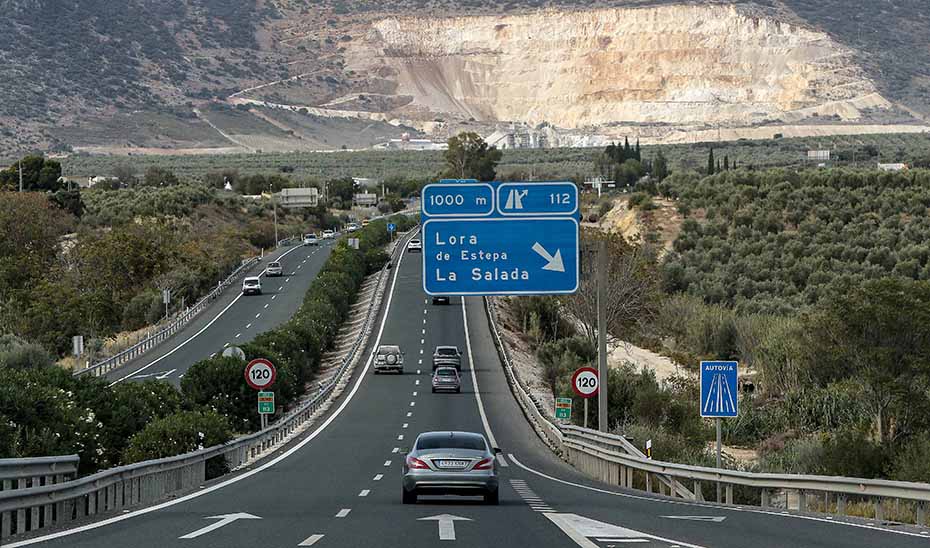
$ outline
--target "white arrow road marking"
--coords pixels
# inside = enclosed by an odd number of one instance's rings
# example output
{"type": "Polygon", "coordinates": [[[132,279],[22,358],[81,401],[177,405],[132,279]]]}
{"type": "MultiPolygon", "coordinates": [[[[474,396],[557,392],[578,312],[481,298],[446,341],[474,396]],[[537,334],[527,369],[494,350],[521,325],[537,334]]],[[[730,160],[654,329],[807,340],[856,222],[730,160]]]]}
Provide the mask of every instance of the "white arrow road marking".
{"type": "Polygon", "coordinates": [[[689,548],[704,548],[700,546],[677,541],[613,525],[570,513],[542,513],[545,517],[551,521],[579,546],[583,548],[597,548],[596,544],[589,540],[588,537],[599,539],[610,539],[615,542],[638,542],[633,539],[654,540],[689,548]]]}
{"type": "Polygon", "coordinates": [[[177,370],[178,369],[172,369],[170,370],[157,375],[155,378],[158,380],[163,380],[165,379],[177,370]]]}
{"type": "Polygon", "coordinates": [[[456,540],[454,521],[473,521],[469,518],[461,517],[448,514],[440,514],[440,515],[418,518],[418,521],[438,521],[439,540],[456,540]]]}
{"type": "Polygon", "coordinates": [[[565,272],[565,270],[560,249],[557,250],[554,256],[549,254],[547,250],[540,244],[537,241],[532,248],[535,252],[542,256],[542,257],[549,262],[541,269],[557,272],[565,272]]]}
{"type": "Polygon", "coordinates": [[[220,521],[180,537],[180,539],[192,539],[221,528],[234,522],[241,519],[245,519],[254,520],[263,518],[250,514],[241,512],[239,513],[228,514],[208,517],[204,519],[216,519],[220,521]]]}
{"type": "Polygon", "coordinates": [[[659,516],[667,519],[688,520],[695,521],[714,522],[718,523],[723,521],[727,518],[724,516],[707,516],[687,515],[675,516],[668,515],[664,516],[659,516]]]}
{"type": "Polygon", "coordinates": [[[313,545],[325,536],[321,534],[316,534],[312,535],[299,544],[298,546],[311,546],[313,545]]]}

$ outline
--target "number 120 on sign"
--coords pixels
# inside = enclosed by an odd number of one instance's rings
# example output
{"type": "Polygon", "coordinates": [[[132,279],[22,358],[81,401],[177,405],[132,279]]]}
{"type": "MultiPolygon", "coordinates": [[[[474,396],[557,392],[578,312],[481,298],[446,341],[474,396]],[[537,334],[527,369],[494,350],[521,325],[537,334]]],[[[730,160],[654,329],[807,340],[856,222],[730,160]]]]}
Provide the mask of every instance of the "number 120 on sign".
{"type": "Polygon", "coordinates": [[[599,387],[599,382],[598,373],[596,369],[589,367],[582,367],[575,371],[572,377],[572,388],[579,397],[585,398],[589,398],[597,395],[599,387]]]}

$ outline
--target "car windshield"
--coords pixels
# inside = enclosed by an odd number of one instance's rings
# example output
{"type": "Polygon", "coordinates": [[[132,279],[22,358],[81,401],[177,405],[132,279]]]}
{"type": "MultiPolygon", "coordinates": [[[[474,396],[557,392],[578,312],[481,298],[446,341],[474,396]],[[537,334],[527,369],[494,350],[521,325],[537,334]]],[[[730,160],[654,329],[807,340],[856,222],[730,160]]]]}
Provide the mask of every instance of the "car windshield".
{"type": "Polygon", "coordinates": [[[441,368],[436,370],[436,376],[443,377],[456,377],[457,373],[456,369],[452,368],[441,368]]]}
{"type": "Polygon", "coordinates": [[[447,356],[453,356],[457,355],[457,349],[453,348],[439,348],[435,351],[438,355],[447,356]]]}
{"type": "Polygon", "coordinates": [[[248,286],[252,286],[257,285],[259,284],[258,280],[245,280],[244,284],[248,286]]]}
{"type": "Polygon", "coordinates": [[[383,346],[379,348],[378,354],[395,354],[400,353],[399,347],[393,346],[383,346]]]}
{"type": "Polygon", "coordinates": [[[269,262],[269,267],[274,268],[280,267],[281,265],[280,263],[276,262],[271,262],[270,264],[269,262]]]}
{"type": "Polygon", "coordinates": [[[484,439],[479,435],[474,434],[450,433],[433,433],[423,435],[418,439],[416,448],[418,451],[438,449],[452,449],[483,450],[487,449],[484,439]]]}

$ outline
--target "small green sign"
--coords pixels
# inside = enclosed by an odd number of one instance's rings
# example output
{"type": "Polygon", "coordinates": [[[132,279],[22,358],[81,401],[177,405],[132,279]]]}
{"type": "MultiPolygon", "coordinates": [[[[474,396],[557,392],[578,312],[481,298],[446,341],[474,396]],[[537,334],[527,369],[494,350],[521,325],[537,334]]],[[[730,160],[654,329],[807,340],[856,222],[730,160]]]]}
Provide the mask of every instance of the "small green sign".
{"type": "Polygon", "coordinates": [[[555,404],[555,418],[562,420],[570,420],[571,416],[572,400],[571,398],[557,398],[555,404]]]}
{"type": "Polygon", "coordinates": [[[275,412],[274,392],[266,392],[262,391],[258,393],[258,410],[259,414],[274,414],[275,412]]]}

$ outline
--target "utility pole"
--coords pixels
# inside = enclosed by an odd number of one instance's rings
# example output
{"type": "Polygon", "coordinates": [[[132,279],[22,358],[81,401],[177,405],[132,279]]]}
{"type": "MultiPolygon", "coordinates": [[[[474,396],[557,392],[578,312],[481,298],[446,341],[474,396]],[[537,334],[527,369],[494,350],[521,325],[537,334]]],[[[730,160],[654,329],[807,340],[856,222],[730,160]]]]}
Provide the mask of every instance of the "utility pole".
{"type": "Polygon", "coordinates": [[[606,257],[607,253],[606,240],[602,238],[598,240],[597,259],[597,306],[598,340],[598,429],[602,432],[608,432],[608,380],[606,326],[606,308],[607,262],[606,257]]]}
{"type": "Polygon", "coordinates": [[[279,240],[278,235],[277,215],[276,210],[276,198],[274,193],[272,192],[271,196],[273,207],[274,228],[275,238],[275,247],[277,250],[279,240]]]}
{"type": "Polygon", "coordinates": [[[22,163],[22,159],[20,159],[18,165],[19,163],[19,192],[23,192],[23,178],[22,163]]]}

